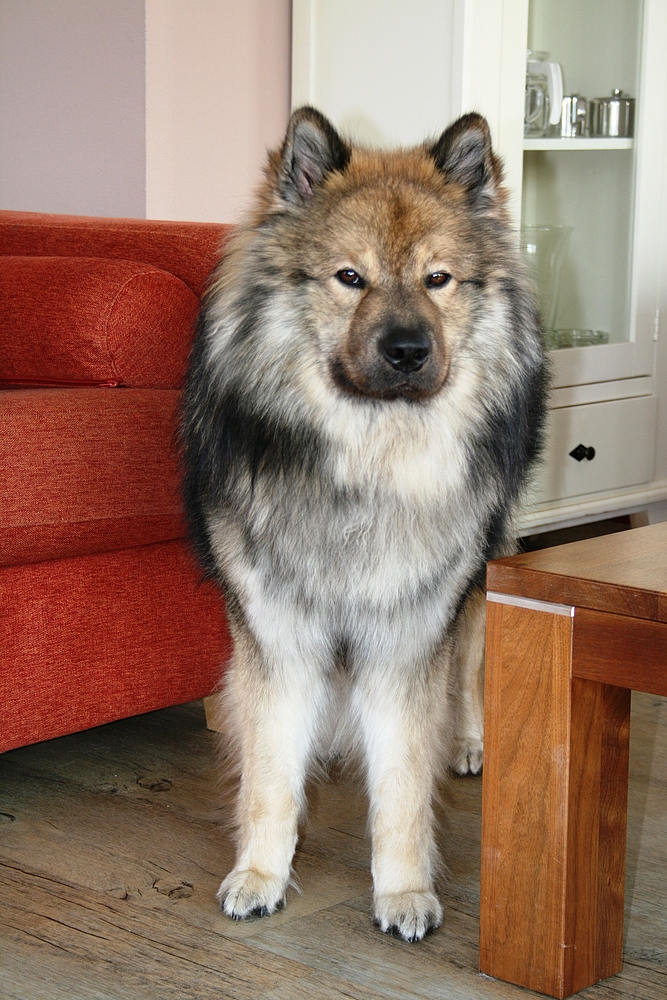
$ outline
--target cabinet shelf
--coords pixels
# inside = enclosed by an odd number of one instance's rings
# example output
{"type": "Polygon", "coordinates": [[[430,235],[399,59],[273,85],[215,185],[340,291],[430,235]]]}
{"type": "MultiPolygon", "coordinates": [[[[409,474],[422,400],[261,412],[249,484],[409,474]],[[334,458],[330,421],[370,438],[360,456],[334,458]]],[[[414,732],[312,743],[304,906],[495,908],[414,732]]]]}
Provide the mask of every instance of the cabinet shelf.
{"type": "Polygon", "coordinates": [[[543,151],[562,150],[610,150],[633,149],[633,138],[599,138],[583,137],[581,138],[524,138],[523,143],[524,151],[539,150],[543,151]]]}

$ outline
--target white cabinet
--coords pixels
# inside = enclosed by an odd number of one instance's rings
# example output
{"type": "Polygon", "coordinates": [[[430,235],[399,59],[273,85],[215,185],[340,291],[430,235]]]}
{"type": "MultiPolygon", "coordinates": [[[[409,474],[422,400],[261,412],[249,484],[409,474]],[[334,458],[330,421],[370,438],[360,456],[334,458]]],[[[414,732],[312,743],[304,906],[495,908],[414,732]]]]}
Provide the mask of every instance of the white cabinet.
{"type": "Polygon", "coordinates": [[[411,143],[438,132],[457,114],[475,108],[488,118],[512,194],[511,205],[517,225],[568,227],[570,231],[562,264],[555,327],[599,330],[603,344],[551,350],[554,388],[545,458],[530,505],[522,519],[526,529],[573,522],[617,511],[637,510],[667,498],[667,479],[655,479],[656,420],[660,447],[667,450],[667,428],[652,386],[667,384],[665,377],[655,378],[655,357],[659,326],[661,230],[667,225],[667,0],[363,0],[293,0],[293,104],[313,103],[358,140],[388,144],[411,143]],[[526,48],[545,51],[563,67],[565,92],[601,98],[617,87],[636,98],[635,135],[630,139],[523,139],[526,48]],[[569,454],[579,444],[595,447],[595,459],[578,461],[569,454]]]}

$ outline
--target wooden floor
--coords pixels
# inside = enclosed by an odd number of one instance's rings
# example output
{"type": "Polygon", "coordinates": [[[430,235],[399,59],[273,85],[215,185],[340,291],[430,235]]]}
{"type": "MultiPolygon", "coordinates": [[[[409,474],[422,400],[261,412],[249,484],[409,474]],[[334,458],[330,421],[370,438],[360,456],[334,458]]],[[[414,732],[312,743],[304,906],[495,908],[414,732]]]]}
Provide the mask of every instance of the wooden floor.
{"type": "MultiPolygon", "coordinates": [[[[233,859],[229,841],[220,824],[225,812],[215,801],[215,735],[205,730],[202,704],[194,703],[4,754],[0,759],[0,997],[4,1000],[112,1000],[237,998],[241,1000],[312,1000],[398,998],[518,998],[528,992],[477,974],[480,779],[454,779],[447,792],[442,844],[450,875],[442,892],[446,924],[422,943],[410,945],[381,934],[370,921],[369,847],[364,835],[365,805],[352,778],[336,780],[317,790],[294,867],[303,893],[291,892],[286,912],[238,925],[219,913],[213,895],[233,859]]],[[[579,995],[586,998],[656,1000],[667,996],[667,699],[634,695],[628,849],[625,966],[622,974],[579,995]]]]}

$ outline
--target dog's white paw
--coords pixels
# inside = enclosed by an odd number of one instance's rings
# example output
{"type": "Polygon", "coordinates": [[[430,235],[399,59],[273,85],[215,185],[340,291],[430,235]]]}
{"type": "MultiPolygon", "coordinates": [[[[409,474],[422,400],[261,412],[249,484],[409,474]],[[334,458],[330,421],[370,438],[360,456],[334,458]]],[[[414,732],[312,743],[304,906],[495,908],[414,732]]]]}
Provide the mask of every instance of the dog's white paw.
{"type": "Polygon", "coordinates": [[[476,775],[481,772],[483,763],[483,741],[478,739],[470,738],[468,739],[458,739],[454,741],[452,760],[452,769],[460,775],[464,776],[469,774],[476,775]]]}
{"type": "Polygon", "coordinates": [[[284,907],[286,899],[287,880],[251,869],[243,870],[234,869],[223,881],[216,896],[223,911],[230,917],[236,920],[269,915],[284,907]]]}
{"type": "Polygon", "coordinates": [[[407,892],[380,894],[375,899],[375,923],[383,932],[392,934],[410,942],[421,940],[429,931],[442,925],[442,906],[433,892],[405,891],[407,892]]]}

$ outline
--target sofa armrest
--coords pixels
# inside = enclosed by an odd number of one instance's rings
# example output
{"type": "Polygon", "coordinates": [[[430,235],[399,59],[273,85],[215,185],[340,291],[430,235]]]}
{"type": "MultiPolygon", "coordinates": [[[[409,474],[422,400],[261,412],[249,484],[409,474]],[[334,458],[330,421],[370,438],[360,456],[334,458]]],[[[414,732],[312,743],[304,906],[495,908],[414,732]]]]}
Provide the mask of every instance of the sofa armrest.
{"type": "Polygon", "coordinates": [[[0,299],[4,304],[0,319],[0,384],[28,385],[37,383],[84,384],[114,384],[139,388],[180,388],[184,376],[199,303],[198,296],[177,277],[152,265],[130,261],[77,257],[0,256],[0,299]]]}

